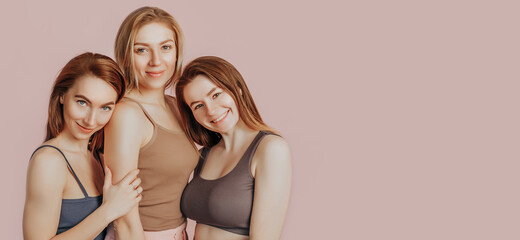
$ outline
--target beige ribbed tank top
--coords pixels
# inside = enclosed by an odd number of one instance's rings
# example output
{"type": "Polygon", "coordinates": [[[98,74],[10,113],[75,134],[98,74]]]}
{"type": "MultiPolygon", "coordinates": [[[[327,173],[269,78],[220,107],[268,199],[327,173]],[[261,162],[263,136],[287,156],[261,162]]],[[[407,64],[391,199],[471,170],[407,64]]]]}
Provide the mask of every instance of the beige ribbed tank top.
{"type": "MultiPolygon", "coordinates": [[[[175,228],[183,223],[185,219],[180,209],[180,202],[182,193],[187,183],[191,173],[197,165],[198,157],[197,151],[182,131],[177,132],[171,131],[161,126],[155,122],[139,102],[129,98],[125,98],[138,104],[146,116],[154,126],[153,135],[149,142],[140,149],[138,159],[138,167],[140,170],[141,185],[143,189],[142,195],[143,197],[139,204],[140,220],[145,231],[161,231],[175,228]]],[[[175,99],[168,96],[166,100],[170,108],[177,116],[174,104],[175,99]]]]}

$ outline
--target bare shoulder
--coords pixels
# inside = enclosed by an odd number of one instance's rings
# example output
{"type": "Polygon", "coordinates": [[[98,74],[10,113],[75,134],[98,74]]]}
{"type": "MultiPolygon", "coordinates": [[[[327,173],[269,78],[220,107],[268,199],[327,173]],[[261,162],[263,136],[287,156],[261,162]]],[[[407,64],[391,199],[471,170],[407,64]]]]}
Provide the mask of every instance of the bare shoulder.
{"type": "Polygon", "coordinates": [[[277,154],[285,154],[290,153],[290,149],[289,145],[285,139],[277,135],[266,135],[262,140],[259,145],[257,151],[258,152],[263,152],[277,154]]]}
{"type": "Polygon", "coordinates": [[[59,188],[65,186],[66,180],[66,175],[68,172],[68,168],[65,160],[62,154],[55,149],[50,147],[44,147],[35,152],[31,159],[29,163],[28,170],[28,184],[50,187],[54,186],[59,188]],[[50,183],[53,186],[49,186],[50,183]]]}
{"type": "Polygon", "coordinates": [[[279,136],[275,135],[268,135],[263,138],[259,144],[254,157],[258,165],[268,164],[269,165],[281,165],[290,164],[291,158],[290,148],[289,145],[285,139],[279,136]]]}
{"type": "Polygon", "coordinates": [[[126,119],[141,119],[144,115],[141,109],[138,104],[132,101],[122,99],[119,103],[118,102],[115,108],[112,116],[111,121],[126,121],[126,119]]]}
{"type": "Polygon", "coordinates": [[[66,162],[62,154],[57,150],[53,148],[49,147],[43,147],[35,152],[30,161],[30,166],[42,167],[47,168],[52,168],[48,170],[51,170],[59,168],[63,168],[67,169],[66,164],[66,162]]]}
{"type": "Polygon", "coordinates": [[[119,135],[123,132],[132,133],[141,133],[143,129],[141,128],[144,126],[143,122],[147,121],[145,116],[142,110],[137,103],[127,100],[122,99],[116,106],[109,122],[105,127],[105,131],[107,134],[116,133],[119,135]]]}

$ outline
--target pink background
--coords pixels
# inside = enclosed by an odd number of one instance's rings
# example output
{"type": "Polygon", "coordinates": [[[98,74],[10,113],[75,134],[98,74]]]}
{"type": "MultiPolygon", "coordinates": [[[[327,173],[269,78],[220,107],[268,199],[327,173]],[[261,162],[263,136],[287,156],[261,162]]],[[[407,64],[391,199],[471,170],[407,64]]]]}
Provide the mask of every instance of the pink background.
{"type": "Polygon", "coordinates": [[[1,179],[0,229],[4,239],[22,239],[21,221],[25,194],[25,174],[30,153],[42,142],[51,85],[61,67],[72,57],[85,51],[99,52],[112,56],[115,33],[125,16],[138,7],[152,3],[172,13],[184,29],[186,44],[185,63],[200,55],[218,55],[232,62],[244,76],[265,120],[285,135],[292,148],[294,177],[291,202],[282,239],[520,239],[519,149],[520,141],[519,115],[520,57],[519,4],[515,1],[369,1],[245,1],[233,0],[211,1],[96,1],[3,1],[0,6],[2,87],[0,96],[1,108],[1,179]]]}

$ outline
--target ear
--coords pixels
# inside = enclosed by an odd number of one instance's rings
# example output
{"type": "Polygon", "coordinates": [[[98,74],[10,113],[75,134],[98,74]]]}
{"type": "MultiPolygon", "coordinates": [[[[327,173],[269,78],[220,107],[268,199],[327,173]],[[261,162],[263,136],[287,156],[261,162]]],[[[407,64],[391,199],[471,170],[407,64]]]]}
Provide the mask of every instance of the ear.
{"type": "Polygon", "coordinates": [[[63,104],[64,99],[63,101],[63,96],[62,94],[59,98],[60,105],[61,104],[63,104]]]}

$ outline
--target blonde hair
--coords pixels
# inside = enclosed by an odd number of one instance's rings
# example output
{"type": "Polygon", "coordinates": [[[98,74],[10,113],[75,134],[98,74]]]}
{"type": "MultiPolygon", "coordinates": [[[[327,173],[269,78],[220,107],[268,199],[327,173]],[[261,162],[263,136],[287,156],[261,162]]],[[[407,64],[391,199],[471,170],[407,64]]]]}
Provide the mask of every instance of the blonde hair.
{"type": "Polygon", "coordinates": [[[175,19],[168,12],[156,7],[142,7],[135,10],[127,16],[121,25],[116,36],[114,53],[116,61],[126,77],[126,86],[127,92],[138,87],[138,80],[135,73],[134,60],[134,43],[137,32],[144,25],[151,23],[163,23],[170,27],[174,35],[174,39],[176,51],[176,64],[175,71],[171,79],[166,84],[166,88],[171,87],[180,77],[182,67],[183,47],[183,36],[181,28],[175,19]]]}

